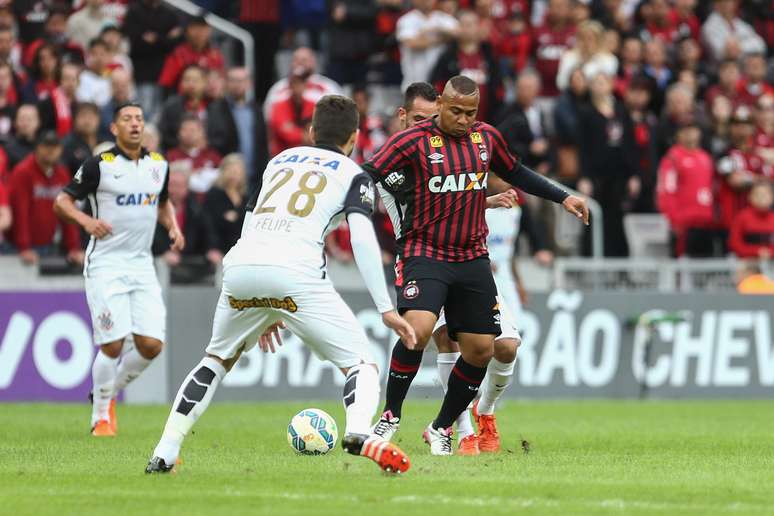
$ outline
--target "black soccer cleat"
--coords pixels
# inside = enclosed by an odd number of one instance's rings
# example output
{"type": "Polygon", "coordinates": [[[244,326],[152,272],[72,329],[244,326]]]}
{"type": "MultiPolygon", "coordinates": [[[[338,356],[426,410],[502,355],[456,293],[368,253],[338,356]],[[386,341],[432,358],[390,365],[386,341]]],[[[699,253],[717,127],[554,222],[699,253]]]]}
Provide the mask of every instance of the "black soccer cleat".
{"type": "Polygon", "coordinates": [[[167,465],[164,459],[155,455],[149,462],[145,469],[145,474],[166,473],[174,473],[175,465],[167,465]]]}

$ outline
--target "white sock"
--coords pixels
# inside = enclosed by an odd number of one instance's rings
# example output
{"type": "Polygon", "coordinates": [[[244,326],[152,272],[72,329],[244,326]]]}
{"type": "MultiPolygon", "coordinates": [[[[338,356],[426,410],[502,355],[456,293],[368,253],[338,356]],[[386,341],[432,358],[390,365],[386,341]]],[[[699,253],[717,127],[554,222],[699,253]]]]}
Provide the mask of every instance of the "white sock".
{"type": "Polygon", "coordinates": [[[173,465],[177,459],[184,439],[196,421],[207,408],[220,382],[226,373],[225,368],[213,358],[205,357],[200,363],[193,368],[183,382],[173,403],[172,409],[166,424],[160,441],[154,451],[154,456],[158,456],[164,459],[167,465],[173,465]]]}
{"type": "Polygon", "coordinates": [[[376,367],[370,364],[360,364],[351,368],[347,375],[344,388],[343,401],[346,412],[346,425],[345,434],[369,434],[373,419],[378,407],[380,393],[379,376],[376,367]]]}
{"type": "Polygon", "coordinates": [[[478,410],[479,414],[490,415],[494,413],[495,403],[511,383],[514,370],[515,361],[508,363],[503,363],[494,358],[488,364],[486,377],[483,383],[481,396],[478,405],[478,410]]]}
{"type": "Polygon", "coordinates": [[[115,392],[118,393],[141,374],[153,360],[141,357],[136,348],[130,351],[121,357],[121,360],[118,366],[115,382],[115,392]]]}
{"type": "Polygon", "coordinates": [[[110,402],[114,395],[115,391],[114,384],[116,376],[119,359],[109,357],[99,349],[95,358],[92,368],[93,390],[92,389],[93,399],[91,425],[93,426],[100,420],[109,420],[109,410],[110,402]]]}
{"type": "MultiPolygon", "coordinates": [[[[438,375],[445,393],[447,389],[449,377],[454,366],[461,355],[458,351],[454,353],[438,353],[437,358],[437,367],[438,375]]],[[[460,414],[456,421],[457,427],[457,433],[460,439],[465,437],[474,433],[470,418],[469,412],[467,409],[460,414]]]]}

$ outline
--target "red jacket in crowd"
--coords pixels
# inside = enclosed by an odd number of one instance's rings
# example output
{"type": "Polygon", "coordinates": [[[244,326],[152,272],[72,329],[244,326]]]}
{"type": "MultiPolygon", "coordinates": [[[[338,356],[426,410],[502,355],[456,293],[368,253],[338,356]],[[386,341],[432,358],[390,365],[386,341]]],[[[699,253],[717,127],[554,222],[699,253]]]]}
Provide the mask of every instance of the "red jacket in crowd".
{"type": "Polygon", "coordinates": [[[216,48],[209,46],[200,52],[195,50],[189,43],[185,42],[177,46],[166,59],[160,76],[158,82],[163,87],[176,90],[181,76],[186,67],[195,64],[200,66],[206,70],[212,69],[222,71],[224,70],[224,60],[220,51],[216,48]]]}
{"type": "Polygon", "coordinates": [[[715,225],[714,201],[713,196],[714,167],[710,155],[701,148],[691,149],[676,145],[670,149],[662,160],[658,169],[657,201],[659,209],[669,221],[672,228],[678,234],[689,228],[709,228],[715,225]]]}
{"type": "Polygon", "coordinates": [[[737,214],[732,223],[729,238],[729,247],[739,258],[758,258],[760,249],[767,249],[770,256],[774,256],[774,211],[768,210],[763,211],[750,207],[746,207],[737,214]]]}
{"type": "Polygon", "coordinates": [[[299,110],[295,105],[291,97],[273,104],[269,118],[270,154],[274,156],[289,148],[302,145],[305,131],[311,121],[314,110],[315,103],[306,98],[302,98],[302,103],[299,110]]]}
{"type": "Polygon", "coordinates": [[[556,85],[556,76],[558,72],[560,59],[564,52],[574,47],[576,30],[575,25],[568,25],[558,29],[552,28],[547,22],[543,25],[536,28],[533,33],[533,39],[535,63],[535,67],[542,80],[542,96],[555,97],[560,93],[556,85]]]}
{"type": "Polygon", "coordinates": [[[54,200],[59,193],[71,180],[71,175],[64,165],[57,164],[52,170],[51,176],[47,176],[38,164],[33,153],[19,163],[11,172],[10,183],[11,203],[14,221],[12,227],[12,240],[20,252],[34,247],[51,245],[58,229],[62,231],[62,242],[68,251],[76,251],[80,249],[80,238],[78,226],[61,222],[53,211],[54,200]]]}
{"type": "Polygon", "coordinates": [[[738,149],[732,149],[728,154],[718,161],[718,172],[721,177],[719,192],[719,202],[723,227],[730,228],[732,222],[737,214],[748,206],[748,190],[736,190],[729,185],[728,178],[732,173],[741,172],[748,176],[748,180],[751,185],[757,177],[774,177],[774,168],[766,164],[760,156],[752,149],[748,152],[744,152],[738,149]]]}

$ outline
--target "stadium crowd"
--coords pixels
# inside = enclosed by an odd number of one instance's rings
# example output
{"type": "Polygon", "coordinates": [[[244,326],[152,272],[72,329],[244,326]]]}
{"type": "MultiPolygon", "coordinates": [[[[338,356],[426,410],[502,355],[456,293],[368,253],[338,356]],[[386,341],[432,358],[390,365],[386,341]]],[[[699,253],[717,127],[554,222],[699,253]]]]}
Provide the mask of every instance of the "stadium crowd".
{"type": "MultiPolygon", "coordinates": [[[[693,0],[200,0],[195,3],[243,26],[255,38],[254,78],[243,65],[229,66],[203,16],[184,17],[158,0],[77,0],[65,3],[42,0],[0,0],[0,254],[15,253],[29,265],[48,255],[62,255],[77,263],[83,260],[83,236],[54,217],[52,201],[87,156],[108,148],[113,107],[130,99],[140,102],[146,113],[146,148],[163,153],[170,163],[169,193],[188,243],[183,256],[170,251],[164,231],[159,231],[153,249],[173,266],[188,258],[216,265],[239,236],[247,193],[271,154],[306,143],[314,102],[324,94],[345,92],[355,99],[361,114],[361,131],[354,159],[366,161],[398,127],[393,104],[374,109],[374,89],[399,92],[417,80],[439,85],[458,73],[474,78],[482,92],[479,117],[501,129],[511,148],[527,165],[594,198],[603,207],[605,256],[628,256],[622,217],[628,213],[662,213],[671,224],[674,254],[696,257],[738,256],[768,258],[774,253],[774,54],[774,0],[693,0]],[[292,52],[284,77],[277,76],[277,55],[292,52]]],[[[522,226],[532,253],[546,264],[560,249],[551,238],[552,215],[543,205],[522,199],[522,226]]],[[[386,264],[392,262],[394,249],[391,224],[383,208],[374,216],[386,264]]],[[[331,233],[326,243],[334,260],[353,260],[345,226],[331,233]]]]}

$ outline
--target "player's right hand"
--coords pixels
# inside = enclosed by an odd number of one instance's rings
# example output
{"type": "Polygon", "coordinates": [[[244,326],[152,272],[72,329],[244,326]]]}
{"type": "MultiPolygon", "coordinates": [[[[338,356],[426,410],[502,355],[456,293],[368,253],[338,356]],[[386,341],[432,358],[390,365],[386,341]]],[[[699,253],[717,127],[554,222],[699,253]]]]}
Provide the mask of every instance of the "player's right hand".
{"type": "Polygon", "coordinates": [[[416,334],[412,326],[394,310],[392,310],[382,314],[382,320],[385,325],[396,332],[406,347],[411,350],[415,348],[417,344],[417,339],[416,334]]]}
{"type": "Polygon", "coordinates": [[[100,219],[90,218],[84,225],[84,230],[91,235],[98,239],[104,238],[112,233],[112,226],[106,222],[100,219]]]}
{"type": "Polygon", "coordinates": [[[283,321],[279,321],[271,325],[259,338],[258,344],[261,350],[266,353],[270,352],[272,353],[276,353],[276,349],[274,343],[276,340],[277,347],[282,346],[283,344],[279,330],[287,327],[283,321]]]}

